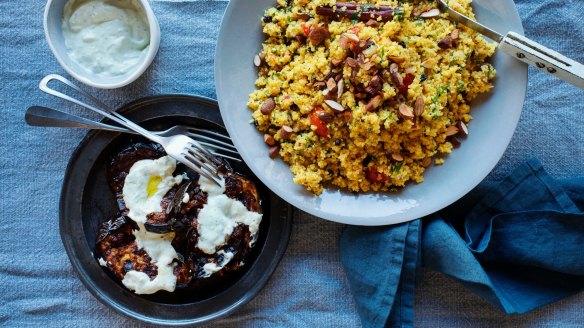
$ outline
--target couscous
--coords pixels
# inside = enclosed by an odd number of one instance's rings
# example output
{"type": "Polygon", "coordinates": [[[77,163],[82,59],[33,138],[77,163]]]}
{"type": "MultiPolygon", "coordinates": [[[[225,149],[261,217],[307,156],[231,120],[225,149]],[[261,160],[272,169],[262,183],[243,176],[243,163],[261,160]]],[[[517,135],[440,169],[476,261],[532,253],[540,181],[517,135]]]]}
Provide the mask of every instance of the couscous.
{"type": "MultiPolygon", "coordinates": [[[[467,125],[471,119],[469,102],[481,93],[489,91],[496,71],[486,60],[495,53],[496,45],[488,42],[478,33],[448,20],[444,13],[439,13],[434,1],[380,1],[339,3],[332,0],[278,0],[276,7],[267,9],[262,19],[263,31],[267,37],[254,61],[258,69],[257,89],[250,95],[248,105],[253,112],[252,122],[263,135],[271,158],[279,156],[289,165],[296,182],[318,195],[328,183],[355,192],[395,190],[410,181],[422,183],[424,170],[433,163],[442,164],[445,155],[451,152],[468,132],[467,125]]],[[[473,17],[469,0],[451,0],[448,5],[467,16],[473,17]]]]}

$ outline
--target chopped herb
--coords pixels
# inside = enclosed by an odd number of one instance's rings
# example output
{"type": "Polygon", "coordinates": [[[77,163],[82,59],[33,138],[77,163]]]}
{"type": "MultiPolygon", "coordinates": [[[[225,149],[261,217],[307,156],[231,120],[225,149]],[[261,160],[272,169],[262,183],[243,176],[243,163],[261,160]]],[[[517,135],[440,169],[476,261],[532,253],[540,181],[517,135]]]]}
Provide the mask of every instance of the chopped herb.
{"type": "Polygon", "coordinates": [[[398,19],[400,21],[402,21],[404,19],[405,11],[402,9],[396,9],[394,13],[394,17],[398,19]]]}
{"type": "Polygon", "coordinates": [[[426,74],[424,73],[422,73],[420,77],[420,82],[424,82],[427,78],[426,74]]]}
{"type": "Polygon", "coordinates": [[[396,166],[395,164],[393,171],[394,173],[398,173],[401,168],[403,164],[403,162],[399,162],[399,164],[398,162],[396,166]]]}

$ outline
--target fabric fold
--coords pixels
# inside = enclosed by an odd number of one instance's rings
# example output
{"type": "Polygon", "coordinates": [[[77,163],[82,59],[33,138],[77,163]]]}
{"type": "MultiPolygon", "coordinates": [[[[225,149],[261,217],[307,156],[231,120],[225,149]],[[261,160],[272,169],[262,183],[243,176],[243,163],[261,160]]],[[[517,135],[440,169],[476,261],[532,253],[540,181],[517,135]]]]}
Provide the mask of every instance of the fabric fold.
{"type": "Polygon", "coordinates": [[[532,159],[515,170],[509,177],[498,183],[484,182],[456,203],[441,211],[425,218],[394,226],[376,227],[347,227],[340,240],[341,257],[364,327],[413,327],[413,297],[416,273],[420,270],[421,262],[427,268],[444,273],[507,313],[524,313],[566,297],[584,289],[584,257],[581,250],[584,240],[584,177],[557,182],[548,175],[538,160],[532,159]]]}

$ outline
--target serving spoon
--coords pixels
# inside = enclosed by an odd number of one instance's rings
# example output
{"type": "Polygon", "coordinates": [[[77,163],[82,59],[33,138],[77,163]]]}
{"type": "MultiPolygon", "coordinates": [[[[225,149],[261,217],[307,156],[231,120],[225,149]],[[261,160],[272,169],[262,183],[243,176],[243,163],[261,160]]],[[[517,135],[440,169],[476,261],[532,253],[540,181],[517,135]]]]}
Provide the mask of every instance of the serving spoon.
{"type": "Polygon", "coordinates": [[[553,75],[584,90],[584,65],[577,62],[528,38],[511,31],[504,36],[489,28],[461,14],[454,10],[443,0],[438,0],[438,6],[441,11],[446,12],[451,20],[464,25],[498,43],[500,50],[517,59],[542,71],[553,75]]]}

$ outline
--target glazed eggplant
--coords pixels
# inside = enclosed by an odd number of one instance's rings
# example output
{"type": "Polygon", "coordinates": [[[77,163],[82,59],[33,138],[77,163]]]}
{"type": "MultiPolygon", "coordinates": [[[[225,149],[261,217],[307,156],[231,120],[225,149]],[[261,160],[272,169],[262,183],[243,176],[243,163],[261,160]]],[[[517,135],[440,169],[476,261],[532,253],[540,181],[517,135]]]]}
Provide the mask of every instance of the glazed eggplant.
{"type": "MultiPolygon", "coordinates": [[[[117,279],[123,280],[127,272],[134,270],[145,273],[152,280],[158,275],[158,268],[145,249],[138,248],[134,232],[141,227],[151,233],[173,236],[171,244],[177,255],[173,262],[174,268],[173,274],[177,277],[177,288],[188,288],[196,281],[198,285],[210,276],[220,279],[241,269],[245,262],[246,257],[252,249],[256,237],[245,224],[237,224],[231,233],[213,254],[207,254],[198,248],[199,232],[198,214],[207,203],[209,197],[199,184],[200,176],[178,163],[174,172],[175,176],[182,175],[181,181],[169,189],[160,202],[161,211],[147,214],[143,226],[138,226],[128,215],[129,211],[124,201],[124,182],[134,164],[139,161],[147,159],[154,160],[166,155],[159,145],[146,142],[135,142],[125,146],[111,158],[107,171],[110,188],[116,196],[120,212],[118,217],[106,221],[101,225],[96,244],[96,252],[101,264],[107,267],[117,279]]],[[[228,162],[223,162],[219,170],[224,179],[224,194],[229,198],[241,202],[249,212],[261,213],[261,202],[257,188],[249,178],[232,170],[228,162]]]]}
{"type": "MultiPolygon", "coordinates": [[[[101,223],[96,245],[96,255],[104,261],[101,264],[106,266],[118,279],[123,280],[126,273],[133,270],[143,272],[153,279],[158,273],[157,266],[152,261],[151,257],[146,253],[144,249],[139,249],[136,243],[132,230],[138,229],[137,225],[131,220],[125,216],[121,216],[101,223]]],[[[192,277],[191,271],[183,261],[176,261],[174,273],[177,278],[177,285],[184,286],[188,285],[192,277]]]]}

